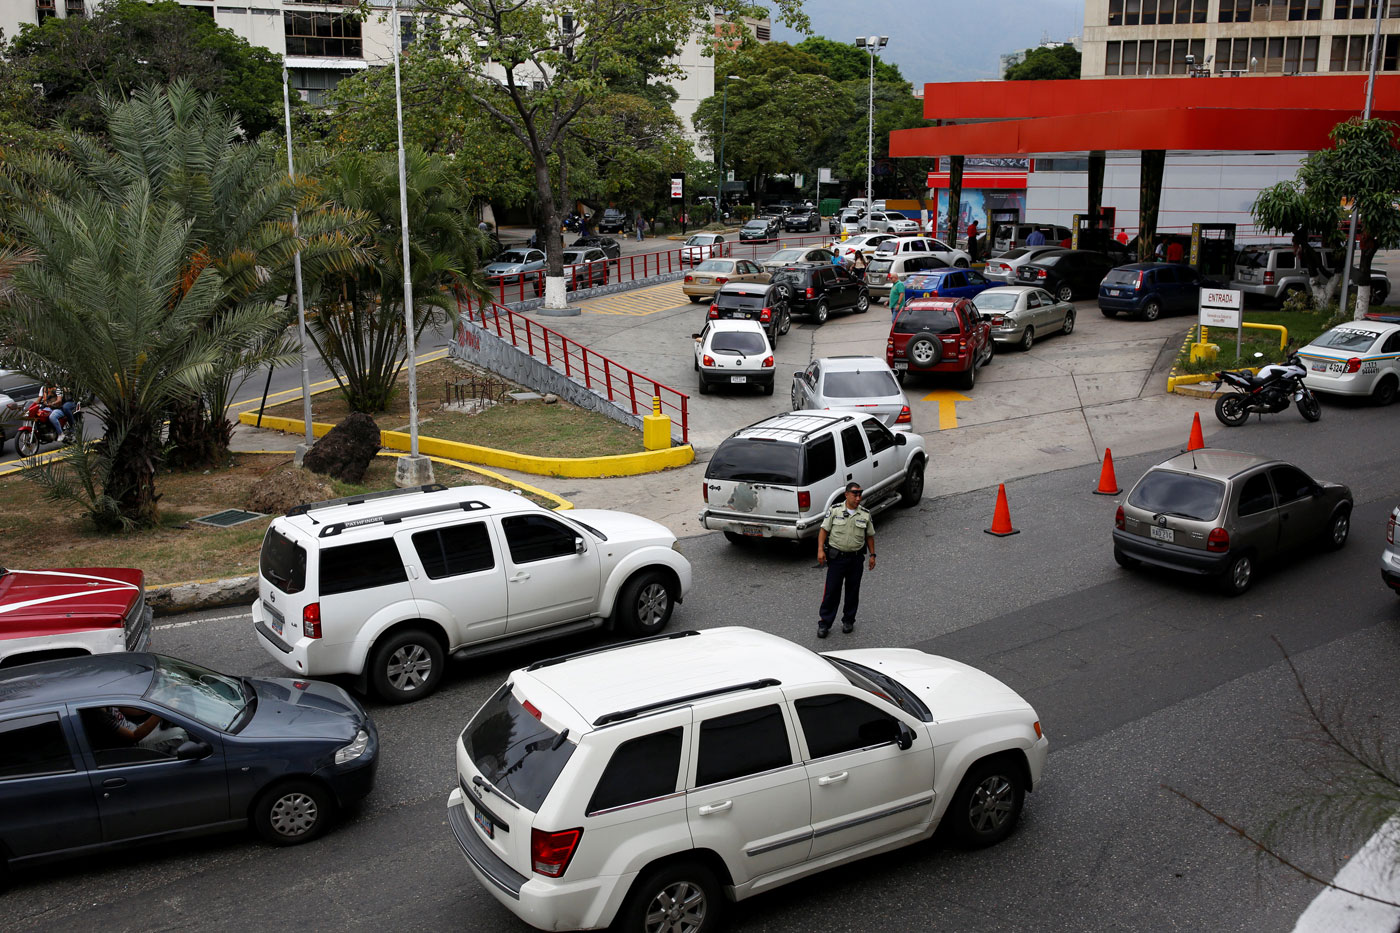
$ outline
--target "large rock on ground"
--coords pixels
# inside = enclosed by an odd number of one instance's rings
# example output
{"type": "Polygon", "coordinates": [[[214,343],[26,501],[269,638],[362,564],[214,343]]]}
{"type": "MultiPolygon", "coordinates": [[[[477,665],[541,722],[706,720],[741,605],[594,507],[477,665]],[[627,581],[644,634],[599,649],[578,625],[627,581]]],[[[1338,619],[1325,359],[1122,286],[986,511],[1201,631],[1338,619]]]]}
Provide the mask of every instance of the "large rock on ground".
{"type": "Polygon", "coordinates": [[[331,476],[344,482],[359,483],[363,478],[369,464],[380,448],[380,429],[369,415],[362,413],[351,413],[307,451],[303,459],[303,467],[314,472],[331,476]]]}
{"type": "Polygon", "coordinates": [[[249,494],[245,507],[252,511],[271,515],[284,514],[292,508],[334,498],[335,492],[326,477],[318,475],[307,470],[288,465],[272,470],[260,477],[249,494]]]}

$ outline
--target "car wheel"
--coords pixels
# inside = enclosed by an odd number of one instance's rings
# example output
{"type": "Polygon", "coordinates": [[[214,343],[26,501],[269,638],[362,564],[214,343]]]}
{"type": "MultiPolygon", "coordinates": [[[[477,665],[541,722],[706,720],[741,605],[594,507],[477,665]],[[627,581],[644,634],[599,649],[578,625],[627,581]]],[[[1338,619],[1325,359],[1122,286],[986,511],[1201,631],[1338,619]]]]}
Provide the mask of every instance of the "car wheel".
{"type": "Polygon", "coordinates": [[[974,388],[976,380],[977,360],[973,359],[971,364],[962,376],[961,381],[961,388],[968,390],[974,388]]]}
{"type": "Polygon", "coordinates": [[[660,632],[668,623],[674,608],[674,595],[668,587],[663,576],[658,571],[645,571],[634,576],[623,587],[615,610],[619,624],[627,633],[640,637],[645,637],[660,632]]]}
{"type": "Polygon", "coordinates": [[[1027,325],[1018,344],[1018,348],[1022,351],[1028,351],[1032,348],[1034,340],[1034,331],[1033,326],[1027,325]]]}
{"type": "Polygon", "coordinates": [[[1388,375],[1380,380],[1373,391],[1371,396],[1373,403],[1379,406],[1388,406],[1394,402],[1397,394],[1397,382],[1396,377],[1388,375]]]}
{"type": "Polygon", "coordinates": [[[856,313],[865,313],[869,310],[870,300],[868,292],[862,292],[859,297],[855,306],[856,313]]]}
{"type": "Polygon", "coordinates": [[[1132,570],[1140,567],[1140,561],[1129,556],[1115,546],[1113,551],[1113,555],[1116,562],[1122,569],[1132,570]]]}
{"type": "Polygon", "coordinates": [[[1349,536],[1350,518],[1350,510],[1344,507],[1338,509],[1332,516],[1327,526],[1324,545],[1327,550],[1339,550],[1344,547],[1349,536]]]}
{"type": "Polygon", "coordinates": [[[699,303],[704,300],[704,296],[689,296],[690,303],[699,303]]]}
{"type": "Polygon", "coordinates": [[[996,353],[996,349],[997,345],[995,340],[988,339],[986,346],[986,350],[985,357],[982,363],[983,366],[990,365],[994,360],[996,353]]]}
{"type": "Polygon", "coordinates": [[[949,806],[945,820],[951,821],[950,828],[959,842],[969,848],[984,848],[1002,841],[1014,830],[1023,806],[1025,791],[1023,775],[1011,756],[999,756],[973,764],[963,779],[949,806]]]}
{"type": "Polygon", "coordinates": [[[741,546],[745,545],[749,541],[749,537],[739,533],[731,531],[724,531],[723,534],[727,541],[734,545],[741,546]]]}
{"type": "Polygon", "coordinates": [[[896,369],[894,372],[897,383],[901,386],[905,384],[907,376],[907,370],[903,369],[896,369]]]}
{"type": "Polygon", "coordinates": [[[825,323],[829,316],[829,308],[825,299],[820,299],[817,304],[811,315],[815,322],[820,325],[825,323]]]}
{"type": "Polygon", "coordinates": [[[780,335],[787,335],[791,328],[791,311],[784,305],[780,311],[780,326],[779,331],[780,335]]]}
{"type": "Polygon", "coordinates": [[[954,266],[958,268],[968,268],[969,264],[967,260],[959,258],[960,259],[955,260],[954,266]]]}
{"type": "Polygon", "coordinates": [[[1066,312],[1061,333],[1067,336],[1073,332],[1075,325],[1075,313],[1073,309],[1066,312]]]}
{"type": "Polygon", "coordinates": [[[939,340],[928,334],[921,334],[910,340],[906,347],[906,356],[912,363],[920,368],[928,368],[938,364],[942,357],[942,346],[939,340]]]}
{"type": "Polygon", "coordinates": [[[1073,300],[1073,293],[1071,288],[1068,284],[1060,286],[1056,293],[1056,296],[1059,301],[1068,302],[1073,300]]]}
{"type": "Polygon", "coordinates": [[[1371,303],[1374,305],[1383,305],[1388,298],[1389,291],[1387,287],[1383,285],[1373,284],[1372,288],[1371,303]]]}
{"type": "Polygon", "coordinates": [[[1222,592],[1230,596],[1236,596],[1241,595],[1249,589],[1253,581],[1254,568],[1252,555],[1247,553],[1238,555],[1231,559],[1221,576],[1219,582],[1222,592]]]}
{"type": "Polygon", "coordinates": [[[432,693],[440,681],[445,663],[445,653],[440,643],[428,632],[418,629],[409,629],[390,636],[377,646],[372,656],[370,677],[375,693],[384,701],[390,703],[403,703],[417,700],[432,693]]]}
{"type": "Polygon", "coordinates": [[[924,487],[924,475],[925,463],[922,457],[915,457],[910,464],[906,477],[900,487],[900,502],[903,507],[910,507],[917,505],[921,500],[924,487]]]}
{"type": "Polygon", "coordinates": [[[774,383],[772,381],[765,383],[762,387],[763,395],[770,396],[774,394],[774,383]]]}
{"type": "Polygon", "coordinates": [[[257,832],[264,840],[274,845],[287,846],[308,842],[321,835],[330,821],[334,804],[331,795],[321,785],[305,780],[295,780],[278,784],[263,793],[254,805],[252,821],[257,832]]]}
{"type": "Polygon", "coordinates": [[[1100,309],[1103,316],[1107,318],[1115,318],[1118,310],[1100,307],[1100,309]]]}
{"type": "Polygon", "coordinates": [[[698,377],[698,390],[699,394],[704,395],[710,394],[711,390],[709,383],[705,380],[703,376],[698,377]]]}
{"type": "Polygon", "coordinates": [[[710,870],[698,862],[681,862],[667,865],[644,875],[633,887],[619,915],[619,921],[615,928],[619,933],[714,933],[722,928],[724,901],[718,881],[710,870]]]}
{"type": "Polygon", "coordinates": [[[1151,299],[1143,305],[1139,317],[1144,321],[1155,321],[1160,317],[1161,311],[1161,305],[1157,300],[1151,299]]]}
{"type": "Polygon", "coordinates": [[[1217,401],[1215,407],[1215,413],[1218,420],[1224,425],[1234,427],[1242,425],[1247,421],[1249,413],[1245,405],[1243,395],[1233,392],[1221,396],[1217,401]]]}

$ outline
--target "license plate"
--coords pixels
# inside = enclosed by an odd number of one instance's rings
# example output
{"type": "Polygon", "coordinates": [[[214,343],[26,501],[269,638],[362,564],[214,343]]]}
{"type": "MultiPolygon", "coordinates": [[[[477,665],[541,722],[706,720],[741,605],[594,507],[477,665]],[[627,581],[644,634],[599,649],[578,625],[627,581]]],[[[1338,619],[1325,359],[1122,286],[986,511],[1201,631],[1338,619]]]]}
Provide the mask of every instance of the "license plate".
{"type": "Polygon", "coordinates": [[[487,816],[478,808],[474,808],[474,818],[476,823],[483,831],[488,838],[494,838],[494,826],[492,820],[487,816]]]}
{"type": "Polygon", "coordinates": [[[762,536],[763,530],[761,526],[755,525],[743,525],[741,530],[744,535],[751,536],[762,536]]]}
{"type": "Polygon", "coordinates": [[[1311,370],[1317,372],[1327,371],[1328,364],[1319,362],[1311,363],[1311,370]]]}
{"type": "Polygon", "coordinates": [[[747,376],[731,376],[731,383],[738,384],[747,383],[747,376]]]}
{"type": "Polygon", "coordinates": [[[284,619],[281,613],[269,605],[265,601],[264,606],[264,612],[268,626],[272,631],[280,637],[283,633],[284,627],[284,619]]]}
{"type": "Polygon", "coordinates": [[[701,277],[696,279],[699,284],[710,284],[711,280],[709,279],[711,278],[701,277]]]}
{"type": "Polygon", "coordinates": [[[1165,528],[1153,526],[1149,530],[1151,537],[1155,539],[1170,543],[1174,541],[1174,530],[1169,528],[1165,528]]]}
{"type": "Polygon", "coordinates": [[[1108,291],[1110,295],[1115,296],[1120,296],[1124,293],[1120,290],[1116,289],[1109,289],[1108,291]]]}

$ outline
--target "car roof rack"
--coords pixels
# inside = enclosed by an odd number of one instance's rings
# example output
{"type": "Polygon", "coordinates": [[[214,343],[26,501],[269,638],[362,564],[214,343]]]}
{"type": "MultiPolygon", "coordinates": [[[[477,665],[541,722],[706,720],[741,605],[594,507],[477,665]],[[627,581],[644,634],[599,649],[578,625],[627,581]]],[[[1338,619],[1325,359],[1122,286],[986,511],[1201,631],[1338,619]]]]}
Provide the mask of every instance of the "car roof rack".
{"type": "Polygon", "coordinates": [[[592,726],[599,727],[625,721],[646,713],[673,706],[682,705],[698,700],[734,692],[760,689],[781,685],[781,681],[774,678],[766,678],[749,682],[722,687],[655,702],[602,715],[593,721],[592,726]]]}
{"type": "Polygon", "coordinates": [[[420,508],[328,524],[320,530],[318,537],[324,538],[338,535],[349,529],[374,524],[395,524],[407,519],[432,514],[455,511],[464,511],[468,512],[489,509],[488,504],[477,500],[464,500],[455,502],[437,504],[420,508]]]}
{"type": "Polygon", "coordinates": [[[311,511],[343,505],[359,504],[370,501],[409,494],[439,492],[449,488],[442,484],[424,484],[424,485],[349,496],[296,506],[286,512],[287,517],[303,515],[311,511]]]}
{"type": "MultiPolygon", "coordinates": [[[[736,434],[751,430],[795,435],[797,440],[803,440],[812,435],[824,430],[832,425],[854,420],[856,416],[852,413],[832,418],[823,418],[823,423],[809,429],[803,428],[789,428],[770,426],[763,421],[740,429],[736,434]]],[[[798,412],[793,411],[774,416],[774,418],[791,416],[802,417],[798,412]]]]}
{"type": "Polygon", "coordinates": [[[686,630],[645,637],[579,651],[549,658],[533,663],[524,669],[529,672],[579,658],[644,643],[694,636],[701,634],[699,630],[686,630]]]}

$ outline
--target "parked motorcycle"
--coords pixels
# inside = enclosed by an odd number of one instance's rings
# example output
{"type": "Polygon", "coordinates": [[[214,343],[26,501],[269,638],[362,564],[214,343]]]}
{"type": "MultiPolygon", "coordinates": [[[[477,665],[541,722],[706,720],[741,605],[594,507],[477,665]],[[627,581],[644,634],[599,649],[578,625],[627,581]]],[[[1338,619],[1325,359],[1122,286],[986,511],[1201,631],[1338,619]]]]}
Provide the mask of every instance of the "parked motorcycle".
{"type": "MultiPolygon", "coordinates": [[[[1290,353],[1285,363],[1266,365],[1256,374],[1246,370],[1217,372],[1215,388],[1217,392],[1224,383],[1237,390],[1220,396],[1215,407],[1216,418],[1224,425],[1233,427],[1243,425],[1251,412],[1276,413],[1285,410],[1293,401],[1304,419],[1310,422],[1317,422],[1321,416],[1321,407],[1315,395],[1303,382],[1307,369],[1295,353],[1290,353]]],[[[1256,358],[1263,357],[1263,353],[1255,353],[1256,358]]]]}
{"type": "Polygon", "coordinates": [[[81,403],[75,405],[71,421],[65,416],[61,419],[65,426],[65,434],[61,436],[53,427],[49,419],[52,409],[42,405],[36,400],[31,402],[21,417],[21,422],[16,435],[16,451],[22,457],[27,458],[36,455],[42,446],[63,439],[64,443],[69,443],[72,435],[80,429],[83,419],[81,403]]]}

